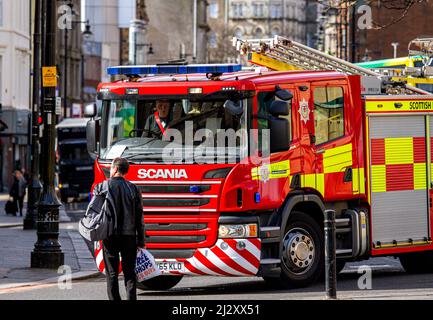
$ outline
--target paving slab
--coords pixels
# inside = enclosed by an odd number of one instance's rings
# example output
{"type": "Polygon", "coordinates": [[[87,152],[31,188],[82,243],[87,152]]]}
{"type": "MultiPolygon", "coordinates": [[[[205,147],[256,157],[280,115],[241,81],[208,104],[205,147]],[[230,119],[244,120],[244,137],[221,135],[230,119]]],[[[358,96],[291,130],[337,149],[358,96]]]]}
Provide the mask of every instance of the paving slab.
{"type": "MultiPolygon", "coordinates": [[[[56,269],[36,269],[30,267],[31,259],[31,253],[37,240],[36,230],[23,230],[22,225],[23,217],[7,216],[4,211],[4,203],[9,199],[8,195],[0,194],[0,289],[16,288],[22,286],[40,285],[42,283],[52,282],[63,274],[56,269]]],[[[71,219],[62,206],[60,213],[60,227],[59,240],[64,257],[65,265],[69,266],[72,272],[73,279],[78,278],[96,276],[99,274],[91,252],[78,232],[76,223],[70,223],[71,219]]]]}

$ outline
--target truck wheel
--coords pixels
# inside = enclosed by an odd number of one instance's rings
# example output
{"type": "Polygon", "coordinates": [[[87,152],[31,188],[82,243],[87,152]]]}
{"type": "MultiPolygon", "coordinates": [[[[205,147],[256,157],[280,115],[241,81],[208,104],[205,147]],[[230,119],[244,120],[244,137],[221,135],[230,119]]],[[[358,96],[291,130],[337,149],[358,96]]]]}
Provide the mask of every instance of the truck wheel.
{"type": "Polygon", "coordinates": [[[317,222],[310,216],[301,212],[293,212],[285,229],[285,234],[283,238],[281,257],[281,282],[284,287],[306,287],[319,279],[324,271],[324,247],[323,232],[317,222]]]}
{"type": "Polygon", "coordinates": [[[159,276],[149,280],[137,283],[137,288],[141,290],[161,290],[161,291],[170,289],[177,285],[181,280],[184,276],[159,276]]]}
{"type": "Polygon", "coordinates": [[[418,252],[416,253],[411,253],[402,255],[399,257],[402,265],[406,272],[411,273],[433,273],[433,252],[418,252]]]}

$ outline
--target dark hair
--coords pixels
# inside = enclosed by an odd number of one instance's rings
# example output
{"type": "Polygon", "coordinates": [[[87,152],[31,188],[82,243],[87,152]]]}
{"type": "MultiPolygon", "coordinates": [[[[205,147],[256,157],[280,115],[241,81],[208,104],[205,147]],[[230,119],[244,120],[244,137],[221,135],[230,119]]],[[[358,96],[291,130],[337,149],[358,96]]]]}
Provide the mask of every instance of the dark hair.
{"type": "Polygon", "coordinates": [[[119,173],[122,175],[126,175],[128,173],[129,167],[129,163],[126,159],[122,158],[115,158],[112,163],[112,167],[117,168],[119,173]]]}

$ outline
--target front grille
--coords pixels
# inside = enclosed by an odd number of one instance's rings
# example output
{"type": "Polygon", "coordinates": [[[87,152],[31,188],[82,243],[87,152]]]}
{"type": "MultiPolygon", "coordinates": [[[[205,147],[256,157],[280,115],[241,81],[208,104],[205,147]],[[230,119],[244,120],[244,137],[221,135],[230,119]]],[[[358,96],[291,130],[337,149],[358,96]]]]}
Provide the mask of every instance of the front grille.
{"type": "Polygon", "coordinates": [[[154,250],[164,250],[176,248],[180,250],[202,248],[211,246],[216,242],[218,225],[218,216],[216,215],[218,204],[218,196],[220,192],[221,182],[217,181],[202,182],[202,181],[181,182],[175,181],[138,181],[134,182],[142,194],[146,238],[146,242],[149,244],[148,248],[154,250]]]}
{"type": "Polygon", "coordinates": [[[210,203],[209,199],[143,199],[143,205],[153,207],[151,206],[164,207],[196,207],[206,205],[210,203]]]}
{"type": "Polygon", "coordinates": [[[175,224],[171,223],[161,223],[159,224],[145,224],[145,229],[148,231],[177,231],[181,230],[185,231],[200,230],[207,228],[207,224],[185,224],[179,223],[175,224]]]}
{"type": "Polygon", "coordinates": [[[208,247],[214,244],[217,238],[218,218],[217,216],[207,214],[203,215],[193,215],[189,213],[185,215],[176,216],[172,214],[168,217],[160,214],[145,215],[144,219],[145,225],[145,231],[146,241],[149,245],[148,249],[171,249],[175,248],[182,249],[193,249],[197,248],[208,247]]]}
{"type": "Polygon", "coordinates": [[[171,236],[146,236],[146,243],[198,243],[203,241],[207,238],[204,236],[186,236],[175,235],[171,236]]]}
{"type": "MultiPolygon", "coordinates": [[[[143,185],[138,187],[141,193],[166,193],[170,194],[175,193],[191,193],[191,186],[189,185],[143,185]]],[[[211,189],[210,185],[202,185],[198,186],[194,186],[198,188],[198,192],[193,192],[196,193],[200,193],[208,191],[211,189]]]]}
{"type": "Polygon", "coordinates": [[[161,250],[155,249],[149,249],[149,252],[153,255],[155,259],[187,259],[193,257],[196,250],[194,249],[165,249],[161,250]]]}

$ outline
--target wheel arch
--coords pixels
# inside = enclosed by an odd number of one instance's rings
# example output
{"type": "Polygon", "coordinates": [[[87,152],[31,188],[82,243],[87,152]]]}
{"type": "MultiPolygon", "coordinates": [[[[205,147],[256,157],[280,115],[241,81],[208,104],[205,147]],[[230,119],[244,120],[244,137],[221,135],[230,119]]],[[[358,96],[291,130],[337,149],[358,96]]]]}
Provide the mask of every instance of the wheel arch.
{"type": "Polygon", "coordinates": [[[323,214],[325,210],[325,206],[322,200],[318,195],[312,194],[296,194],[288,197],[285,203],[284,207],[282,211],[281,230],[281,240],[284,236],[285,228],[289,219],[293,211],[299,211],[311,216],[322,228],[324,223],[324,218],[323,214]]]}

